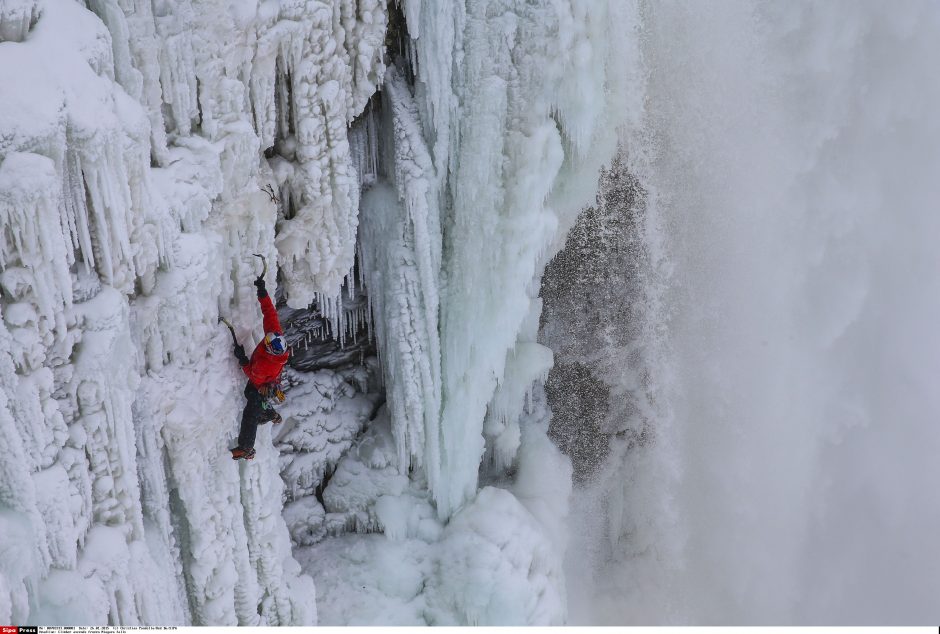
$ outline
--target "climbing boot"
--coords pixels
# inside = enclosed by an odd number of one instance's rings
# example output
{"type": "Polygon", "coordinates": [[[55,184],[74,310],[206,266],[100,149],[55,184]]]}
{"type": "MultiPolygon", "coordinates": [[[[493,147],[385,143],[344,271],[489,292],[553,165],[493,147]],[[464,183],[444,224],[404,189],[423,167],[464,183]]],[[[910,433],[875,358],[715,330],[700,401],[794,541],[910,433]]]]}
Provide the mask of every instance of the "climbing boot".
{"type": "Polygon", "coordinates": [[[272,424],[275,425],[281,424],[284,421],[279,413],[275,412],[273,417],[271,420],[272,424]]]}
{"type": "Polygon", "coordinates": [[[244,449],[240,447],[235,448],[231,449],[232,455],[233,460],[243,459],[247,460],[251,460],[255,456],[255,452],[254,448],[244,449]]]}

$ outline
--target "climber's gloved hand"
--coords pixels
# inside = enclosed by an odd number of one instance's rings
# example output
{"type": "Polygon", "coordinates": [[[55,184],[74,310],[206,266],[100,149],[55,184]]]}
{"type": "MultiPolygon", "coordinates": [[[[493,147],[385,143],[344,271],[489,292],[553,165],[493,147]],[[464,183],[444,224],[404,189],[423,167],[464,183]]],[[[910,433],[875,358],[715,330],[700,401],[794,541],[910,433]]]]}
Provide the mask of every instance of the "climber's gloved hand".
{"type": "Polygon", "coordinates": [[[241,344],[234,344],[234,353],[238,361],[240,366],[244,366],[248,365],[249,361],[244,348],[241,344]]]}
{"type": "Polygon", "coordinates": [[[267,293],[264,279],[260,276],[253,282],[257,289],[257,296],[259,300],[267,296],[267,293]]]}

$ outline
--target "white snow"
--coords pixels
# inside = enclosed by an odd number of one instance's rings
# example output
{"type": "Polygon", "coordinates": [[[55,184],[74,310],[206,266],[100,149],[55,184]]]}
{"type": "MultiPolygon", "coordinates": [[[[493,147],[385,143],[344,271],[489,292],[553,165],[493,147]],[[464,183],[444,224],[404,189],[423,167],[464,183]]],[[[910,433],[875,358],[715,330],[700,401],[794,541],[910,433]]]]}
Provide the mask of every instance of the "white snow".
{"type": "Polygon", "coordinates": [[[287,488],[288,499],[295,500],[312,495],[320,487],[327,472],[332,472],[363,429],[375,407],[374,395],[362,394],[349,378],[328,369],[307,374],[295,373],[287,370],[287,380],[294,384],[289,391],[290,399],[278,410],[284,420],[282,427],[274,432],[282,466],[281,475],[287,488]]]}
{"type": "Polygon", "coordinates": [[[455,516],[446,528],[441,544],[441,557],[435,561],[429,589],[432,619],[438,624],[505,625],[561,625],[565,618],[564,585],[561,560],[539,524],[510,492],[486,486],[474,501],[455,516]]]}
{"type": "Polygon", "coordinates": [[[398,452],[389,425],[388,410],[382,409],[370,424],[367,431],[344,457],[336,469],[322,497],[328,513],[327,520],[335,525],[350,526],[361,532],[377,531],[384,528],[378,515],[377,502],[381,497],[397,497],[411,492],[408,476],[401,474],[397,458],[398,452]]]}

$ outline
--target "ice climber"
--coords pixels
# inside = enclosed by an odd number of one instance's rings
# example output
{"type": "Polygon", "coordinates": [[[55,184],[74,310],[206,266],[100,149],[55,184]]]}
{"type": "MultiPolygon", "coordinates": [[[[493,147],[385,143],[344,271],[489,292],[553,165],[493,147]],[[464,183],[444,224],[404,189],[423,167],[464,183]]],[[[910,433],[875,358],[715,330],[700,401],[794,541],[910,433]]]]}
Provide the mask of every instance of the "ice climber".
{"type": "Polygon", "coordinates": [[[254,444],[258,425],[271,422],[276,425],[282,422],[280,415],[273,409],[273,402],[283,402],[284,396],[279,384],[280,374],[289,357],[287,346],[275,307],[267,292],[262,274],[254,282],[263,315],[264,338],[256,347],[249,360],[242,345],[235,342],[234,353],[248,380],[244,393],[248,401],[243,411],[237,447],[231,450],[233,459],[252,459],[255,454],[254,444]]]}

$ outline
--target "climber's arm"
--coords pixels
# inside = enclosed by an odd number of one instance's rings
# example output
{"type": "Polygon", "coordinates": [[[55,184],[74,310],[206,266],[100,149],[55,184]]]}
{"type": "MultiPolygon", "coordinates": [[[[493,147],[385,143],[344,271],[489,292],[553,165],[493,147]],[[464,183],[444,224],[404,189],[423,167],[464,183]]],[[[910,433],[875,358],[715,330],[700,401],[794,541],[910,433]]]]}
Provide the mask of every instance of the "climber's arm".
{"type": "Polygon", "coordinates": [[[283,331],[280,324],[276,309],[271,299],[266,290],[264,279],[259,276],[254,283],[258,290],[258,297],[263,315],[263,325],[265,333],[271,332],[278,333],[282,333],[283,331]]]}

